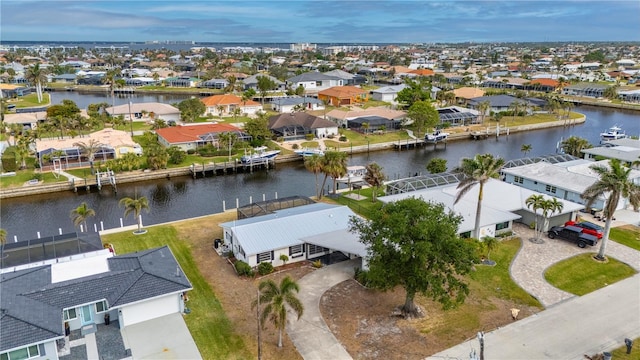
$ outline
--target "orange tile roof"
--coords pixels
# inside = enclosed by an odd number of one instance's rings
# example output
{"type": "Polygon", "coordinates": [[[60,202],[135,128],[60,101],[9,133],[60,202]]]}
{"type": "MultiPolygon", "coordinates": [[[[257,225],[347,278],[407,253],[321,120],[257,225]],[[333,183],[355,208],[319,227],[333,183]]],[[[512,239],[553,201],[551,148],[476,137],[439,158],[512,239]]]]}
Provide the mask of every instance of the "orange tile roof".
{"type": "Polygon", "coordinates": [[[222,124],[205,124],[197,125],[179,126],[162,128],[156,130],[157,135],[161,137],[171,144],[178,143],[186,143],[200,140],[199,135],[202,135],[210,133],[235,132],[242,131],[233,125],[221,123],[222,124]]]}
{"type": "Polygon", "coordinates": [[[559,82],[557,80],[545,78],[539,78],[541,79],[536,79],[531,81],[530,84],[538,84],[543,86],[547,86],[554,87],[554,88],[559,86],[559,82]]]}
{"type": "Polygon", "coordinates": [[[257,102],[252,100],[243,101],[241,97],[233,94],[224,94],[222,95],[215,95],[211,96],[201,99],[205,106],[210,107],[222,105],[241,105],[245,106],[246,105],[250,106],[261,105],[257,102]]]}
{"type": "Polygon", "coordinates": [[[482,90],[477,88],[469,87],[464,87],[453,90],[454,95],[458,98],[470,99],[478,97],[484,96],[485,92],[482,90]]]}
{"type": "Polygon", "coordinates": [[[358,87],[350,86],[336,86],[321,91],[317,94],[321,95],[343,99],[341,98],[350,98],[354,96],[358,96],[362,94],[366,94],[369,92],[358,87]]]}
{"type": "Polygon", "coordinates": [[[409,72],[420,76],[430,76],[434,75],[434,71],[430,69],[419,69],[409,72]]]}

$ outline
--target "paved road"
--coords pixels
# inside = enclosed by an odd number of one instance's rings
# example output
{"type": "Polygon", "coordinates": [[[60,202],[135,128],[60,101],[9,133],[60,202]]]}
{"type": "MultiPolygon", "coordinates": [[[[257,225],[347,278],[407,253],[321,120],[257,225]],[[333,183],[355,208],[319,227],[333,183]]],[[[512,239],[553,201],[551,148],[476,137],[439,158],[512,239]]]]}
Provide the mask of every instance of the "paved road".
{"type": "MultiPolygon", "coordinates": [[[[585,354],[592,355],[624,345],[624,338],[640,338],[640,274],[637,275],[581,297],[575,297],[532,316],[491,332],[485,334],[485,358],[493,360],[504,359],[584,359],[585,354]]],[[[479,355],[479,342],[474,339],[429,357],[429,359],[469,359],[470,350],[475,348],[479,355]]]]}
{"type": "Polygon", "coordinates": [[[347,360],[352,358],[333,334],[326,324],[319,309],[321,296],[329,289],[341,282],[353,277],[353,268],[360,265],[360,258],[324,267],[309,274],[298,281],[300,288],[298,296],[304,306],[303,316],[298,320],[293,316],[288,316],[287,332],[290,338],[303,358],[307,360],[347,360]]]}

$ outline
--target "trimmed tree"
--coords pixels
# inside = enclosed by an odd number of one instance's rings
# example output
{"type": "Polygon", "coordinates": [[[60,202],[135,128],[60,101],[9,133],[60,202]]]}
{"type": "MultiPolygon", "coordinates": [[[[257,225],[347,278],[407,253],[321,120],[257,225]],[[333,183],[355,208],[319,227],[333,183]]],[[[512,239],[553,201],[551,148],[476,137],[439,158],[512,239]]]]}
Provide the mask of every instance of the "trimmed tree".
{"type": "Polygon", "coordinates": [[[75,227],[77,227],[81,224],[85,225],[84,226],[84,231],[88,231],[87,228],[87,221],[86,223],[87,218],[92,217],[96,215],[95,211],[93,209],[89,208],[86,202],[82,202],[79,206],[71,211],[70,215],[73,221],[75,227]]]}
{"type": "Polygon", "coordinates": [[[439,302],[447,309],[463,303],[470,290],[462,277],[472,269],[475,249],[471,242],[461,240],[457,233],[462,218],[451,211],[445,211],[444,204],[425,202],[421,199],[409,198],[383,205],[379,211],[372,212],[370,220],[353,216],[350,220],[350,231],[359,234],[360,239],[368,248],[367,260],[369,265],[368,278],[372,287],[386,291],[400,285],[406,292],[405,302],[401,309],[405,316],[410,317],[420,315],[414,302],[415,296],[419,293],[439,302]]]}
{"type": "Polygon", "coordinates": [[[149,207],[148,200],[145,196],[138,198],[137,196],[134,198],[126,197],[121,199],[119,202],[119,206],[124,207],[124,217],[126,218],[129,214],[133,214],[136,220],[138,228],[136,233],[142,233],[142,223],[140,217],[143,209],[149,212],[149,207]]]}

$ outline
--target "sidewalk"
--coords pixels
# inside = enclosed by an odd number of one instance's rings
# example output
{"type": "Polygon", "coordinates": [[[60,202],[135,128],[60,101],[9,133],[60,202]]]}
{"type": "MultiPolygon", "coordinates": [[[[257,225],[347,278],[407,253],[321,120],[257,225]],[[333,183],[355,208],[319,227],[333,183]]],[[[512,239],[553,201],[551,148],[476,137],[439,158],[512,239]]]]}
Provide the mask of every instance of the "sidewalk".
{"type": "Polygon", "coordinates": [[[287,324],[287,333],[301,356],[307,360],[324,360],[328,359],[337,360],[353,359],[333,334],[326,324],[319,309],[320,300],[324,292],[341,282],[353,277],[353,268],[359,265],[360,259],[354,259],[328,266],[310,273],[297,282],[301,288],[298,297],[304,306],[303,316],[298,320],[294,317],[288,317],[287,324]]]}

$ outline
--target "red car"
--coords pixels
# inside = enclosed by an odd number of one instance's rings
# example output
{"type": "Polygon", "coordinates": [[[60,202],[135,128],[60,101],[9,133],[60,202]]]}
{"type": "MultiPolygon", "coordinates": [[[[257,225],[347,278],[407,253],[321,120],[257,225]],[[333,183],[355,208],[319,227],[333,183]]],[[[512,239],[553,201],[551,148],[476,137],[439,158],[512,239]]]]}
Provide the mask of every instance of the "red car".
{"type": "Polygon", "coordinates": [[[582,232],[588,234],[594,235],[595,236],[599,239],[601,239],[603,235],[603,228],[600,226],[591,222],[585,221],[577,223],[573,221],[569,221],[565,223],[565,226],[575,226],[579,227],[583,229],[582,232]]]}

